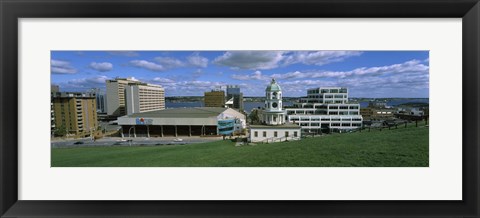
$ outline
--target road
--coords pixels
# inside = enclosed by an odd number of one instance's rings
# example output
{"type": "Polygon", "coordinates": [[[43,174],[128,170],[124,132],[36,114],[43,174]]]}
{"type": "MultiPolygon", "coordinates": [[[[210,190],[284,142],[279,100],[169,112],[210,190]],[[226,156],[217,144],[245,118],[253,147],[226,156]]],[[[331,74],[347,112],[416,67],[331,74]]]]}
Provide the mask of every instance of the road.
{"type": "Polygon", "coordinates": [[[173,145],[189,144],[207,142],[222,140],[222,137],[203,137],[194,136],[190,137],[178,137],[182,139],[182,141],[174,141],[177,137],[145,138],[147,137],[130,138],[126,137],[122,139],[121,137],[107,137],[99,139],[93,142],[90,138],[76,139],[67,139],[57,140],[59,139],[52,140],[51,145],[52,148],[84,147],[107,146],[146,146],[144,145],[150,146],[173,145]]]}

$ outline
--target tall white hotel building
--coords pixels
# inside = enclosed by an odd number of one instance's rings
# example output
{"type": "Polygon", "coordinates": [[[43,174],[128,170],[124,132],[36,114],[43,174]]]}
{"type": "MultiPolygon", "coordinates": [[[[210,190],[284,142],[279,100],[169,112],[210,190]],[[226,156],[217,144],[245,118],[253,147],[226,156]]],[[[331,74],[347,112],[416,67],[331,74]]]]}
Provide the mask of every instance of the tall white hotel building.
{"type": "Polygon", "coordinates": [[[116,78],[115,80],[106,80],[107,94],[107,115],[112,116],[120,116],[157,110],[165,109],[165,93],[164,88],[158,85],[149,84],[128,78],[116,78]]]}
{"type": "Polygon", "coordinates": [[[289,122],[298,124],[302,128],[302,132],[318,133],[331,131],[336,132],[340,132],[353,129],[360,128],[363,120],[360,114],[360,105],[357,103],[348,103],[348,89],[343,87],[319,87],[321,88],[307,89],[307,98],[301,98],[298,103],[294,103],[293,107],[285,108],[287,114],[287,118],[289,122]]]}

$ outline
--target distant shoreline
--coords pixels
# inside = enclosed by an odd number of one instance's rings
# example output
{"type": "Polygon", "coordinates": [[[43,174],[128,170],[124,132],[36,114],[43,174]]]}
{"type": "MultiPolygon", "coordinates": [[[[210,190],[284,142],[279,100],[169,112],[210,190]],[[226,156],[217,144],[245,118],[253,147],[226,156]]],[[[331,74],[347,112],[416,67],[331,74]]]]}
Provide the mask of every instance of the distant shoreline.
{"type": "MultiPolygon", "coordinates": [[[[201,102],[205,101],[203,96],[167,96],[169,97],[165,97],[165,101],[168,102],[178,103],[183,102],[201,102]]],[[[378,101],[388,101],[409,100],[420,100],[424,101],[430,98],[401,98],[397,97],[393,98],[365,98],[361,97],[363,98],[348,98],[353,102],[378,101]]],[[[259,97],[245,96],[244,98],[244,102],[264,102],[265,98],[264,96],[259,97]]],[[[301,96],[303,97],[283,97],[284,102],[296,102],[301,98],[306,98],[306,96],[301,96]]]]}

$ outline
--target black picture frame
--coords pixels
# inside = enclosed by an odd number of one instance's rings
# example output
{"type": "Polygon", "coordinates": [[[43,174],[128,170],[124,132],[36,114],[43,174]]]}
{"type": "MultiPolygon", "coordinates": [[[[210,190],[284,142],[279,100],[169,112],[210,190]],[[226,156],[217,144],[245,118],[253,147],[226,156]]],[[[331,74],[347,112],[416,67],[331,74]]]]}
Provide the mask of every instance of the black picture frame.
{"type": "Polygon", "coordinates": [[[479,159],[480,155],[478,143],[479,107],[480,18],[480,5],[477,0],[279,0],[145,0],[141,1],[129,0],[110,1],[78,0],[0,0],[1,29],[0,118],[0,211],[1,217],[169,217],[284,217],[317,216],[336,217],[341,216],[366,217],[377,216],[388,217],[419,216],[440,217],[479,217],[479,159]],[[18,91],[18,18],[123,18],[144,17],[206,17],[219,18],[234,17],[281,18],[343,17],[396,18],[400,17],[413,18],[462,18],[463,56],[462,68],[463,132],[463,201],[457,201],[18,201],[18,131],[18,91]]]}

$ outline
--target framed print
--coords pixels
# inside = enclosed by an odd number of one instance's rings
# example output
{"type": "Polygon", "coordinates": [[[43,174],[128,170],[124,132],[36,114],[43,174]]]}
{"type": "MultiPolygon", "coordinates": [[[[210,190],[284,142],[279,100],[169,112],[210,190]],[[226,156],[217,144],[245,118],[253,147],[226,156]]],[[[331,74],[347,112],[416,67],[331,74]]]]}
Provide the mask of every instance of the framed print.
{"type": "Polygon", "coordinates": [[[2,217],[81,217],[244,216],[248,217],[271,216],[439,216],[479,217],[478,142],[479,5],[477,0],[458,1],[428,0],[407,1],[257,1],[253,2],[213,1],[53,1],[2,1],[1,82],[0,144],[1,162],[0,211],[2,217]]]}

